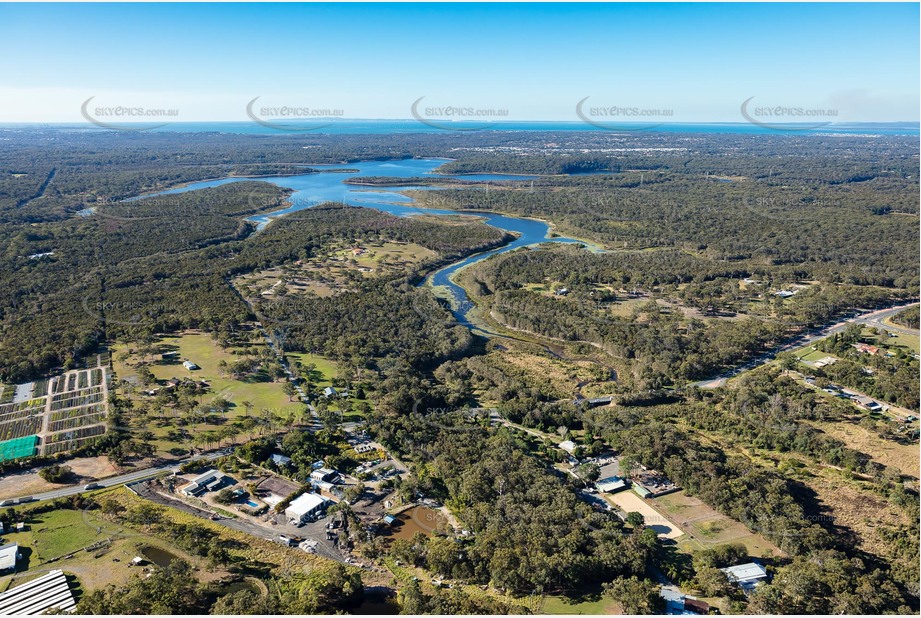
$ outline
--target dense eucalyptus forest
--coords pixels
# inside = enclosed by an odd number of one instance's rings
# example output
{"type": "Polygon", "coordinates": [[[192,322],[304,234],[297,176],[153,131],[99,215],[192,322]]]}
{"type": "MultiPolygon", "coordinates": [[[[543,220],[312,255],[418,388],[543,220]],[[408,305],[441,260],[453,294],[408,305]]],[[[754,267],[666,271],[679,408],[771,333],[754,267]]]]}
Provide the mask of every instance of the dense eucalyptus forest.
{"type": "MultiPolygon", "coordinates": [[[[787,340],[863,311],[918,299],[918,161],[916,140],[897,136],[766,135],[575,132],[493,132],[386,135],[263,135],[138,133],[20,129],[0,133],[0,381],[16,384],[68,366],[105,344],[191,329],[227,334],[258,319],[285,352],[309,352],[337,361],[342,382],[360,386],[371,403],[366,425],[373,436],[408,464],[410,473],[395,483],[406,496],[425,495],[445,504],[470,534],[457,540],[438,535],[369,548],[436,575],[518,596],[606,590],[627,608],[656,609],[634,600],[663,575],[678,585],[725,601],[728,609],[761,613],[882,613],[918,610],[918,479],[875,452],[874,447],[913,444],[910,437],[804,385],[793,362],[760,367],[714,390],[693,385],[770,353],[787,340]],[[472,300],[478,332],[458,323],[424,284],[426,275],[460,258],[509,243],[512,235],[475,219],[459,223],[330,203],[295,212],[259,228],[246,218],[280,209],[290,194],[258,176],[323,173],[310,165],[443,156],[443,172],[535,175],[503,181],[362,178],[352,184],[434,186],[412,194],[422,206],[533,217],[551,222],[553,232],[586,240],[596,249],[558,246],[503,252],[463,270],[457,278],[472,300]],[[714,552],[682,552],[634,517],[625,521],[584,501],[585,480],[557,467],[566,457],[549,436],[575,439],[583,452],[615,451],[627,471],[633,464],[661,471],[690,494],[780,549],[770,561],[773,581],[748,597],[713,582],[714,552]],[[373,241],[413,242],[435,254],[400,274],[356,279],[349,289],[332,295],[303,294],[247,302],[233,285],[233,278],[310,259],[335,242],[360,244],[373,241]],[[849,520],[818,496],[830,487],[897,513],[873,529],[849,520]],[[122,201],[190,181],[233,176],[250,180],[191,192],[122,201]],[[490,409],[510,426],[464,415],[432,418],[431,410],[490,409]],[[612,406],[583,406],[586,385],[611,398],[612,406]],[[869,435],[863,444],[847,443],[841,427],[869,435]]],[[[400,590],[404,611],[508,612],[522,609],[497,598],[468,598],[455,591],[424,592],[416,582],[400,590]]],[[[354,590],[354,577],[337,572],[322,581],[284,581],[258,611],[324,611],[338,606],[307,599],[313,588],[354,590]]],[[[869,393],[916,410],[917,390],[906,386],[910,359],[872,361],[880,390],[869,393]]],[[[130,611],[129,603],[186,577],[179,565],[153,578],[146,593],[130,588],[91,593],[85,607],[100,611],[130,611]]],[[[206,588],[187,586],[148,611],[206,611],[214,602],[206,588]]],[[[864,335],[822,349],[842,355],[840,373],[824,376],[860,386],[863,361],[846,351],[864,335]]],[[[916,308],[893,318],[896,323],[917,329],[916,308]]]]}

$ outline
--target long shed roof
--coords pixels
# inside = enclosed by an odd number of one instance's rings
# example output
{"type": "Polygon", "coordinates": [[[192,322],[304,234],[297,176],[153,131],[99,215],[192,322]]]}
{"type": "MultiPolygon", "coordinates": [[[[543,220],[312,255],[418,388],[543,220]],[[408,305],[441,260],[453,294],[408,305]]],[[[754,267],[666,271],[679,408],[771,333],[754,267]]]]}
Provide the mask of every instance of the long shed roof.
{"type": "Polygon", "coordinates": [[[72,612],[75,607],[75,600],[62,570],[54,570],[43,576],[20,585],[0,594],[0,616],[19,615],[34,615],[41,614],[50,609],[55,608],[63,611],[72,612]]]}

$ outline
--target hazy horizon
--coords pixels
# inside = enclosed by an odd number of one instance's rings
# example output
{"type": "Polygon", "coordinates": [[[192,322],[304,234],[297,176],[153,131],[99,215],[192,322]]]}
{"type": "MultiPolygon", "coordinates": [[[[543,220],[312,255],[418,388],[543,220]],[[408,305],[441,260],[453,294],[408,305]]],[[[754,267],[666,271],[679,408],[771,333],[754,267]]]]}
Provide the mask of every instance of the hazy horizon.
{"type": "Polygon", "coordinates": [[[763,111],[773,124],[821,116],[820,122],[917,122],[920,118],[918,4],[656,4],[652,3],[574,4],[214,4],[0,4],[0,49],[11,59],[0,92],[0,122],[82,122],[81,105],[174,111],[171,122],[247,121],[249,104],[257,105],[256,113],[288,106],[313,117],[326,115],[363,120],[411,119],[414,104],[428,117],[455,120],[460,110],[472,111],[477,121],[580,121],[576,107],[582,103],[599,119],[692,123],[747,122],[739,109],[748,101],[758,108],[792,110],[785,120],[763,111]],[[42,37],[34,36],[34,24],[42,23],[42,37]]]}

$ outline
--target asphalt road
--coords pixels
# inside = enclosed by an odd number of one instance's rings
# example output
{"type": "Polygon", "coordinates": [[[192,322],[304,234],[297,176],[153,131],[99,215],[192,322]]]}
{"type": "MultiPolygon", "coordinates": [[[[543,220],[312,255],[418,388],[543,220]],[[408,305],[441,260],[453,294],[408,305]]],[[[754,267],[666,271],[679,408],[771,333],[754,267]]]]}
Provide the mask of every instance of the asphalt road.
{"type": "Polygon", "coordinates": [[[289,524],[283,514],[275,515],[275,525],[268,521],[264,524],[255,522],[243,517],[231,518],[217,515],[211,511],[189,504],[177,498],[168,497],[158,493],[146,483],[141,483],[132,487],[139,496],[153,502],[174,508],[252,536],[279,543],[279,536],[283,534],[293,537],[302,537],[318,541],[316,554],[325,558],[341,562],[346,562],[345,558],[326,537],[326,528],[327,518],[298,527],[289,524]]]}
{"type": "Polygon", "coordinates": [[[884,320],[917,303],[908,304],[864,313],[818,330],[808,332],[799,337],[757,357],[744,365],[733,369],[722,375],[693,383],[691,385],[703,388],[714,388],[724,385],[729,378],[772,361],[779,353],[796,349],[811,344],[836,333],[843,332],[847,326],[854,323],[862,324],[884,330],[918,336],[920,332],[885,323],[884,320]]]}
{"type": "MultiPolygon", "coordinates": [[[[226,450],[184,459],[166,465],[139,470],[121,475],[111,477],[93,482],[99,487],[89,490],[85,489],[85,485],[77,485],[30,496],[32,499],[25,503],[56,499],[99,489],[123,485],[154,477],[160,474],[171,472],[187,461],[203,459],[207,461],[216,459],[227,454],[226,450]]],[[[21,499],[23,495],[18,498],[12,498],[7,500],[21,499]]]]}

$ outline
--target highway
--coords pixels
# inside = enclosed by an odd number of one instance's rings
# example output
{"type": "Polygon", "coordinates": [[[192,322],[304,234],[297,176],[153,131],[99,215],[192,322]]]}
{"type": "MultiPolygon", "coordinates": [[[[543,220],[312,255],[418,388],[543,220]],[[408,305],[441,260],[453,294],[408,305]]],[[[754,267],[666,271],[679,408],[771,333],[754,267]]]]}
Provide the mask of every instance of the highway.
{"type": "Polygon", "coordinates": [[[702,388],[716,388],[723,385],[731,378],[739,374],[770,362],[781,352],[790,351],[811,344],[836,333],[843,332],[847,326],[854,323],[889,331],[917,336],[920,332],[888,323],[884,321],[905,309],[919,303],[910,303],[884,309],[870,311],[839,322],[821,329],[808,332],[778,347],[755,358],[744,365],[734,368],[720,376],[696,382],[690,385],[702,388]]]}
{"type": "MultiPolygon", "coordinates": [[[[210,461],[225,455],[229,451],[220,451],[188,458],[157,467],[148,468],[92,482],[99,487],[88,491],[83,484],[63,488],[39,494],[32,495],[30,500],[22,504],[55,499],[100,489],[119,486],[154,477],[164,473],[170,473],[186,462],[194,460],[201,460],[210,461]]],[[[3,502],[18,500],[25,496],[7,499],[3,502]]],[[[17,506],[12,503],[5,506],[17,506]]]]}

